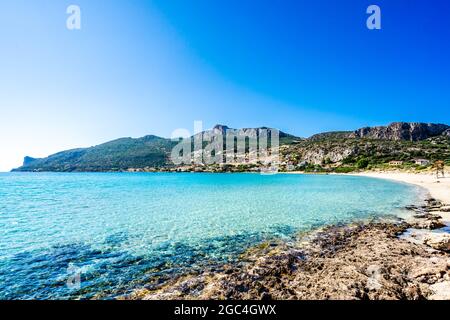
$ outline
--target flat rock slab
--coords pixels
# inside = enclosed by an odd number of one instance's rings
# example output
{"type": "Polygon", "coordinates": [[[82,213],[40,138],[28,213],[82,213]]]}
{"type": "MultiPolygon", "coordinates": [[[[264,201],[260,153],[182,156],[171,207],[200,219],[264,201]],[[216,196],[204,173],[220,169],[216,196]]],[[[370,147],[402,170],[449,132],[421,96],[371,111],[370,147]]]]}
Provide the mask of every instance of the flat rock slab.
{"type": "Polygon", "coordinates": [[[424,244],[428,245],[434,249],[443,251],[448,252],[450,252],[450,234],[441,232],[442,233],[431,233],[431,232],[424,236],[424,244]]]}

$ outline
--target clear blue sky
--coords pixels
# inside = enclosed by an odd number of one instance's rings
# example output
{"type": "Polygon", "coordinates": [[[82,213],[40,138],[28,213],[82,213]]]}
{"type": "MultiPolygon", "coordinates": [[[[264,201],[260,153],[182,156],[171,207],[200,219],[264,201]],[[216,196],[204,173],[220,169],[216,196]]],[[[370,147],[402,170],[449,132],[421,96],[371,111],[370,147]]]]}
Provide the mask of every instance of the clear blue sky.
{"type": "Polygon", "coordinates": [[[257,1],[243,0],[169,0],[141,1],[61,0],[3,0],[0,4],[0,171],[19,166],[24,155],[41,157],[64,149],[98,144],[118,137],[151,134],[168,136],[177,128],[193,129],[193,120],[203,120],[205,128],[220,123],[235,127],[271,126],[302,136],[329,130],[346,130],[368,125],[386,124],[393,121],[450,122],[450,1],[400,0],[257,1]],[[382,12],[382,30],[371,31],[366,28],[366,8],[371,4],[380,5],[382,12]],[[77,31],[66,30],[66,7],[76,3],[81,9],[82,30],[77,31]]]}

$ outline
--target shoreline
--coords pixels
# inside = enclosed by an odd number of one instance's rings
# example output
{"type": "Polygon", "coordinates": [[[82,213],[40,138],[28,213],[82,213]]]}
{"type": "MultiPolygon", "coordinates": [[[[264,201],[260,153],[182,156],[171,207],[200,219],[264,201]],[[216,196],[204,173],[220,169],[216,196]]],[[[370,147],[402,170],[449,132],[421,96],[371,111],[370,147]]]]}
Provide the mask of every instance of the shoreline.
{"type": "Polygon", "coordinates": [[[407,183],[419,186],[427,190],[432,197],[445,203],[450,204],[450,173],[445,173],[448,175],[444,178],[436,179],[436,175],[433,173],[414,173],[391,171],[380,172],[372,171],[360,172],[362,173],[348,174],[350,175],[368,177],[390,180],[400,182],[407,183]]]}
{"type": "Polygon", "coordinates": [[[119,299],[195,299],[263,299],[383,299],[450,299],[450,235],[445,227],[450,225],[450,178],[441,179],[437,184],[433,175],[392,172],[364,172],[350,175],[384,179],[417,185],[425,189],[431,196],[425,205],[412,205],[407,207],[412,213],[410,219],[394,221],[358,222],[336,226],[327,226],[298,237],[294,243],[268,243],[250,248],[242,257],[240,262],[191,274],[184,274],[158,287],[137,289],[131,294],[119,299]]]}
{"type": "MultiPolygon", "coordinates": [[[[437,179],[435,174],[431,173],[413,173],[393,171],[386,171],[382,172],[372,171],[360,172],[362,173],[349,174],[349,175],[382,179],[405,183],[415,185],[420,187],[427,191],[431,198],[438,200],[444,204],[450,205],[450,173],[446,173],[446,177],[437,179]]],[[[450,212],[440,211],[439,214],[446,223],[448,225],[450,225],[450,212]]]]}

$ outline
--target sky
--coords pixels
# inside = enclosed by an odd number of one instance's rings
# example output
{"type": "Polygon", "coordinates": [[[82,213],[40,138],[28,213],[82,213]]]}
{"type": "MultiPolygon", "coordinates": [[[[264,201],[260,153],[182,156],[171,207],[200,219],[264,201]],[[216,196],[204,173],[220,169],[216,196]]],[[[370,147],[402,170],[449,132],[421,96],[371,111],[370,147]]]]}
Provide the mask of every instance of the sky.
{"type": "Polygon", "coordinates": [[[294,0],[290,1],[246,0],[126,0],[109,1],[105,0],[0,0],[0,171],[6,171],[21,165],[24,156],[43,157],[62,150],[95,145],[121,137],[138,137],[150,134],[168,137],[177,129],[184,128],[192,132],[195,121],[202,121],[205,130],[220,122],[234,128],[267,126],[305,137],[321,131],[347,130],[399,121],[450,123],[450,1],[402,0],[294,0]],[[366,8],[373,3],[381,7],[381,30],[368,30],[366,8]],[[78,5],[81,10],[81,30],[69,30],[66,26],[68,5],[78,5]]]}

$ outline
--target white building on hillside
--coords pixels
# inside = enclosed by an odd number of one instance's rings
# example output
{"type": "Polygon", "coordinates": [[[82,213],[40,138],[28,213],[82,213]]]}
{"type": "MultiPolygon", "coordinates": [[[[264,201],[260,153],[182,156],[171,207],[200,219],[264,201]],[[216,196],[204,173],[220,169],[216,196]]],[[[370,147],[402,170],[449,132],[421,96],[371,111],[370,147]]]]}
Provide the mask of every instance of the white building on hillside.
{"type": "Polygon", "coordinates": [[[425,166],[429,164],[430,162],[429,160],[425,159],[414,159],[414,163],[417,165],[425,166]]]}

